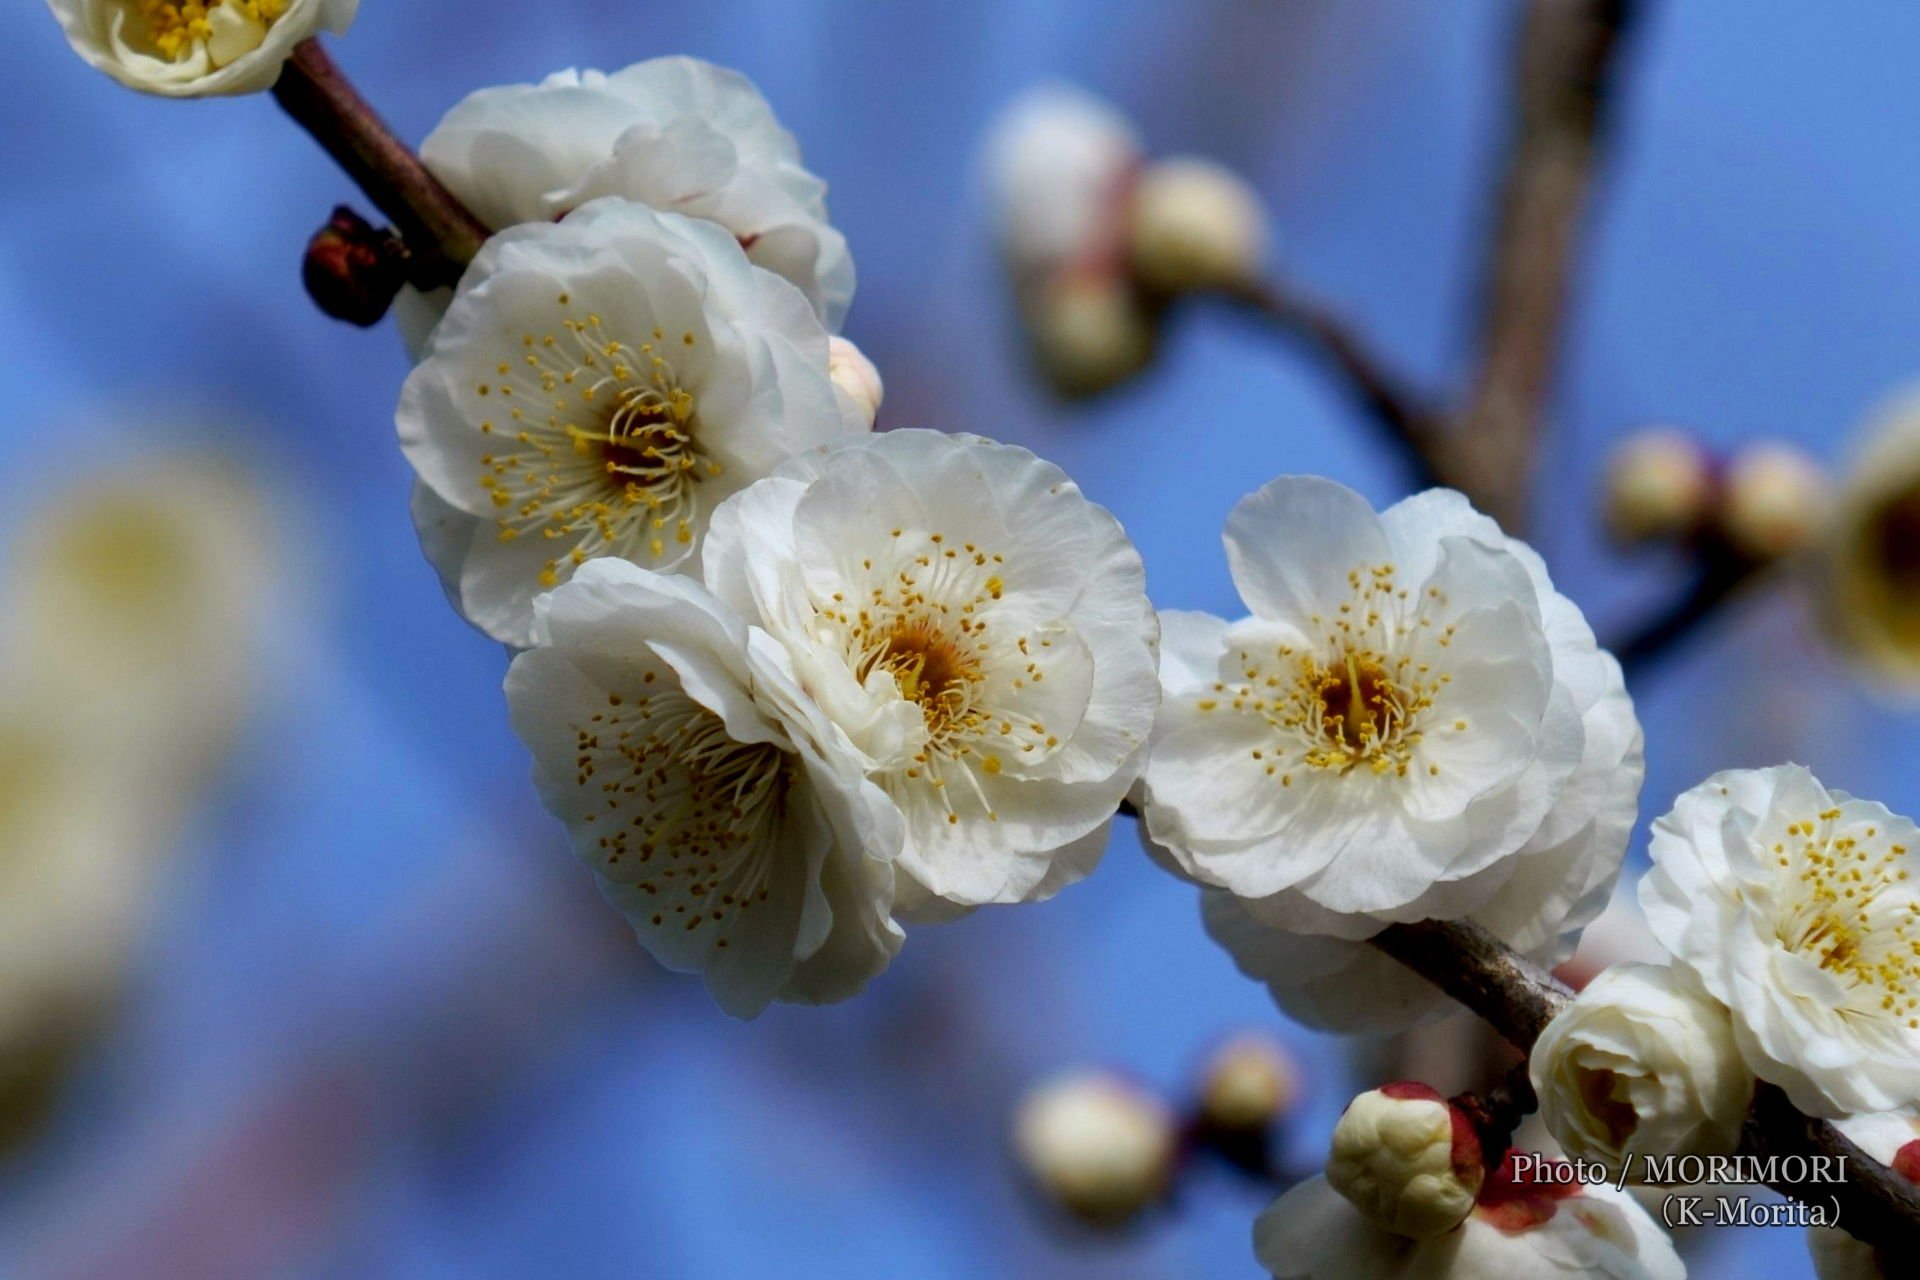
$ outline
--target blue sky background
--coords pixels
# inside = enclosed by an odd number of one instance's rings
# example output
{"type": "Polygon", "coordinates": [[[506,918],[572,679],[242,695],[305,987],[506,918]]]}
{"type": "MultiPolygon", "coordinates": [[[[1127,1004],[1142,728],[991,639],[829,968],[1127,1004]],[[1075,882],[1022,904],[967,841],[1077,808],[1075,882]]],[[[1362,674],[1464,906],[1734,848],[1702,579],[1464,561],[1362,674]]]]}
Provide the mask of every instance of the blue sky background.
{"type": "MultiPolygon", "coordinates": [[[[1191,893],[1148,865],[1123,824],[1101,873],[1055,902],[916,933],[886,979],[852,1005],[728,1022],[693,982],[661,975],[598,902],[534,800],[498,694],[503,655],[451,614],[415,544],[390,416],[405,364],[395,335],[336,326],[306,304],[296,273],[304,237],[351,188],[265,98],[181,105],[129,95],[71,58],[43,6],[17,2],[0,14],[0,445],[0,539],[57,479],[132,449],[210,441],[245,460],[276,499],[291,613],[246,750],[191,832],[140,960],[125,1018],[91,1056],[51,1133],[0,1171],[0,1274],[9,1277],[912,1277],[1255,1277],[1248,1228],[1261,1199],[1226,1180],[1204,1182],[1177,1214],[1117,1246],[1060,1238],[1020,1200],[1003,1154],[1008,1108],[1034,1076],[1073,1061],[1108,1061],[1174,1091],[1213,1038],[1244,1024],[1279,1026],[1315,1073],[1297,1141],[1312,1150],[1348,1092],[1332,1044],[1287,1027],[1200,934],[1191,893]]],[[[1217,533],[1234,500],[1278,473],[1323,472],[1390,501],[1402,478],[1313,363],[1224,311],[1181,315],[1152,374],[1092,406],[1051,405],[1025,375],[984,223],[975,149],[996,108],[1038,78],[1072,78],[1120,102],[1158,150],[1209,153],[1245,171],[1276,211],[1285,275],[1336,303],[1422,389],[1451,394],[1471,372],[1473,295],[1504,123],[1507,0],[1276,0],[1134,6],[1079,0],[986,0],[968,5],[686,0],[463,0],[457,4],[371,4],[336,56],[406,137],[417,139],[469,89],[681,51],[739,67],[757,80],[825,178],[862,274],[849,329],[887,375],[887,423],[976,430],[1054,457],[1130,528],[1162,607],[1235,608],[1217,533]]],[[[1773,0],[1650,0],[1599,199],[1541,479],[1538,542],[1562,585],[1608,633],[1671,590],[1676,565],[1608,551],[1592,517],[1593,480],[1613,438],[1650,420],[1684,424],[1721,443],[1774,435],[1836,459],[1870,407],[1920,373],[1919,98],[1912,91],[1920,8],[1890,0],[1813,7],[1773,0]]],[[[1801,759],[1832,784],[1915,811],[1916,721],[1861,689],[1822,648],[1794,597],[1755,600],[1634,688],[1650,739],[1645,818],[1713,769],[1801,759]]],[[[1808,1275],[1798,1231],[1730,1232],[1696,1276],[1808,1275]]]]}

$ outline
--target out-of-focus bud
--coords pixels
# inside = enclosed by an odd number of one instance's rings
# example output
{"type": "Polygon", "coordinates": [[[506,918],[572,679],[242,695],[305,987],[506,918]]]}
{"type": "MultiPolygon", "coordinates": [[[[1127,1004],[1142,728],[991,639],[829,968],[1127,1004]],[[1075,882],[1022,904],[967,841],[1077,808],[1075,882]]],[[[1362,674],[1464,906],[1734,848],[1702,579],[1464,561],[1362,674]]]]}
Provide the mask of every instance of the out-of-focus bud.
{"type": "Polygon", "coordinates": [[[829,371],[831,380],[846,402],[850,404],[868,427],[873,425],[884,397],[884,383],[876,367],[853,342],[837,335],[829,340],[829,371]]]}
{"type": "Polygon", "coordinates": [[[1378,1227],[1416,1240],[1437,1237],[1459,1226],[1472,1211],[1485,1175],[1481,1144],[1470,1118],[1428,1085],[1397,1082],[1355,1097],[1336,1126],[1326,1169],[1327,1182],[1378,1227]]]}
{"type": "Polygon", "coordinates": [[[1014,1149],[1031,1182],[1052,1204],[1089,1223],[1105,1227],[1121,1226],[1161,1199],[1171,1181],[1178,1146],[1176,1122],[1168,1106],[1138,1086],[1107,1072],[1088,1071],[1066,1074],[1035,1089],[1022,1101],[1015,1122],[1014,1149]]]}
{"type": "Polygon", "coordinates": [[[1141,156],[1141,143],[1129,120],[1112,105],[1076,87],[1062,84],[1045,84],[1028,91],[1008,106],[990,133],[984,152],[992,213],[1008,264],[1018,284],[1050,277],[1078,263],[1115,258],[1129,189],[1141,156]]]}
{"type": "Polygon", "coordinates": [[[1103,391],[1137,373],[1151,361],[1157,337],[1153,318],[1144,310],[1126,280],[1105,274],[1073,273],[1059,277],[1037,291],[1028,316],[1036,354],[1043,372],[1058,391],[1066,395],[1090,395],[1103,391]]]}
{"type": "Polygon", "coordinates": [[[1270,236],[1267,214],[1259,197],[1242,178],[1217,163],[1197,158],[1180,157],[1152,163],[1140,174],[1129,209],[1129,251],[1134,272],[1146,287],[1167,294],[1251,284],[1264,268],[1270,236]]]}
{"type": "Polygon", "coordinates": [[[1263,1034],[1242,1033],[1218,1048],[1206,1062],[1199,1085],[1199,1117],[1208,1128],[1223,1133],[1264,1132],[1291,1109],[1299,1095],[1299,1073],[1291,1057],[1277,1041],[1263,1034]]]}
{"type": "Polygon", "coordinates": [[[1675,430],[1656,428],[1635,433],[1617,448],[1608,467],[1605,494],[1605,517],[1609,532],[1617,541],[1628,545],[1682,537],[1696,531],[1708,517],[1715,487],[1710,458],[1696,439],[1675,430]]]}
{"type": "Polygon", "coordinates": [[[1829,510],[1830,490],[1828,479],[1818,463],[1800,450],[1784,444],[1763,444],[1743,450],[1732,460],[1723,482],[1719,518],[1722,531],[1735,548],[1758,560],[1770,560],[1793,554],[1809,546],[1822,530],[1829,510]]]}

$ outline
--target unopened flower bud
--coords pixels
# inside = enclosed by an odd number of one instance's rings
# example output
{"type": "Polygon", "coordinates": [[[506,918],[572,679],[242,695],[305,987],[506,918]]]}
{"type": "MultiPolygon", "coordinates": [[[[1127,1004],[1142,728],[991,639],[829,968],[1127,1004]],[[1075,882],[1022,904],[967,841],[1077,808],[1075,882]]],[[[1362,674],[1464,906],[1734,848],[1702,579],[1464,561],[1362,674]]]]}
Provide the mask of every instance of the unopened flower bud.
{"type": "Polygon", "coordinates": [[[1171,1178],[1177,1149],[1176,1122],[1171,1112],[1160,1100],[1130,1082],[1105,1072],[1076,1072],[1035,1088],[1022,1102],[1015,1121],[1015,1152],[1035,1187],[1055,1205],[1093,1225],[1119,1226],[1161,1199],[1171,1178]]]}
{"type": "Polygon", "coordinates": [[[1779,444],[1763,444],[1740,452],[1730,465],[1725,480],[1719,516],[1723,533],[1736,548],[1758,559],[1772,559],[1794,553],[1809,545],[1822,528],[1829,506],[1829,483],[1819,464],[1795,447],[1779,444]]]}
{"type": "Polygon", "coordinates": [[[1152,359],[1156,338],[1154,319],[1144,311],[1125,280],[1107,273],[1069,273],[1049,282],[1035,297],[1029,319],[1036,353],[1043,371],[1058,391],[1069,396],[1091,395],[1106,389],[1139,372],[1152,359]]]}
{"type": "Polygon", "coordinates": [[[1700,443],[1681,432],[1658,428],[1638,432],[1619,445],[1608,467],[1605,495],[1605,517],[1610,534],[1619,542],[1629,544],[1676,538],[1693,532],[1704,523],[1710,511],[1714,487],[1711,462],[1700,443]]]}
{"type": "Polygon", "coordinates": [[[1134,271],[1146,287],[1167,294],[1248,284],[1259,278],[1269,246],[1268,219],[1260,198],[1242,178],[1220,165],[1203,159],[1182,157],[1152,163],[1139,176],[1129,211],[1129,248],[1134,271]]]}
{"type": "Polygon", "coordinates": [[[309,294],[323,313],[361,327],[370,327],[383,319],[406,280],[406,249],[390,231],[375,227],[347,206],[340,206],[309,242],[303,265],[303,281],[309,294]]]}
{"type": "Polygon", "coordinates": [[[1635,1181],[1642,1170],[1632,1156],[1723,1155],[1733,1152],[1754,1087],[1754,1077],[1741,1058],[1726,1007],[1682,981],[1671,967],[1629,963],[1604,971],[1546,1026],[1531,1054],[1530,1072],[1546,1126],[1570,1157],[1598,1162],[1617,1173],[1624,1164],[1635,1181]]]}
{"type": "Polygon", "coordinates": [[[829,375],[835,387],[869,427],[873,425],[884,397],[884,384],[876,367],[853,342],[843,337],[833,336],[829,345],[829,375]]]}
{"type": "Polygon", "coordinates": [[[1485,1175],[1481,1144],[1470,1119],[1427,1085],[1398,1082],[1357,1096],[1350,1104],[1336,1127],[1326,1168],[1327,1182],[1378,1227],[1416,1240],[1437,1237],[1460,1225],[1472,1210],[1485,1175]]]}
{"type": "Polygon", "coordinates": [[[1201,1118],[1212,1129],[1228,1133],[1263,1132],[1290,1109],[1300,1093],[1298,1071],[1284,1048],[1270,1037],[1247,1032],[1222,1045],[1207,1061],[1200,1083],[1199,1102],[1201,1118]]]}

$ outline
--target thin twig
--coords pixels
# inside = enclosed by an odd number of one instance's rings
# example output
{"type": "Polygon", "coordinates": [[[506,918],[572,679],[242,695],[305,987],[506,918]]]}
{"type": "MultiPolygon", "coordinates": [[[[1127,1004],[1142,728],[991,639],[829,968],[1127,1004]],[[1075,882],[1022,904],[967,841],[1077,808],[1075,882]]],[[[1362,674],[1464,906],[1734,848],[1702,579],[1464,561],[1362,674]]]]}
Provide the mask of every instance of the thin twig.
{"type": "MultiPolygon", "coordinates": [[[[1392,925],[1372,940],[1375,945],[1484,1019],[1523,1052],[1529,1052],[1541,1029],[1571,997],[1566,987],[1482,928],[1466,921],[1392,925]]],[[[1832,1125],[1800,1114],[1778,1090],[1764,1084],[1757,1092],[1739,1150],[1742,1155],[1846,1155],[1848,1176],[1844,1183],[1767,1183],[1783,1195],[1829,1211],[1838,1205],[1838,1224],[1858,1238],[1904,1257],[1920,1252],[1920,1189],[1865,1155],[1832,1125]]]]}
{"type": "Polygon", "coordinates": [[[1753,560],[1722,555],[1706,550],[1699,552],[1701,561],[1688,585],[1674,601],[1621,637],[1618,641],[1607,646],[1630,677],[1645,672],[1672,653],[1759,576],[1763,566],[1753,560]]]}
{"type": "Polygon", "coordinates": [[[1357,397],[1372,421],[1404,455],[1420,488],[1441,482],[1433,461],[1439,433],[1438,419],[1419,403],[1339,316],[1295,291],[1268,285],[1249,285],[1229,293],[1231,300],[1267,319],[1282,332],[1303,340],[1308,349],[1328,364],[1357,397]]]}
{"type": "Polygon", "coordinates": [[[424,167],[416,154],[395,136],[337,67],[316,38],[298,44],[272,93],[288,115],[315,139],[393,223],[411,254],[409,277],[418,286],[429,288],[454,284],[489,235],[488,229],[424,167]]]}

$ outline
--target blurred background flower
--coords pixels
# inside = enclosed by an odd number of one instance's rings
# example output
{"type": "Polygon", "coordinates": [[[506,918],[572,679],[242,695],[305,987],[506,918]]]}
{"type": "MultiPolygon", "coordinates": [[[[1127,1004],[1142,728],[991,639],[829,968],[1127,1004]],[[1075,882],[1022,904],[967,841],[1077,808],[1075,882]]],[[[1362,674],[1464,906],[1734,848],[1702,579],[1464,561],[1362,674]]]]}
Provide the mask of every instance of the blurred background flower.
{"type": "MultiPolygon", "coordinates": [[[[1346,1046],[1290,1028],[1201,932],[1189,891],[1138,856],[1124,822],[1101,873],[1050,903],[933,929],[858,1002],[728,1023],[695,985],[659,978],[581,876],[535,798],[498,689],[505,658],[448,610],[413,537],[391,411],[407,365],[397,336],[322,320],[300,290],[300,251],[349,185],[262,97],[185,106],[125,93],[75,58],[40,5],[0,13],[9,197],[0,207],[0,430],[9,449],[0,520],[17,589],[66,487],[187,450],[245,474],[275,546],[237,749],[205,757],[157,797],[109,777],[98,736],[83,739],[81,803],[36,783],[30,805],[75,843],[156,860],[108,983],[121,997],[71,1057],[49,1113],[7,1157],[0,1192],[0,1273],[10,1277],[619,1276],[1256,1277],[1249,1228],[1267,1193],[1211,1173],[1148,1229],[1102,1244],[1051,1232],[1010,1168],[1005,1135],[1023,1091],[1068,1063],[1112,1063],[1169,1097],[1226,1028],[1271,1026],[1316,1077],[1342,1072],[1346,1046]],[[138,830],[87,834],[109,797],[138,830]]],[[[979,151],[999,111],[1035,82],[1073,81],[1117,105],[1152,155],[1203,154],[1247,179],[1267,207],[1289,280],[1330,301],[1421,389],[1452,392],[1464,381],[1506,102],[1513,2],[1115,6],[1018,0],[960,7],[549,0],[536,23],[506,0],[467,0],[453,24],[444,5],[369,6],[335,54],[406,138],[419,139],[470,90],[681,51],[746,71],[802,142],[861,269],[847,331],[886,377],[885,424],[980,430],[1040,451],[1128,525],[1160,606],[1226,612],[1234,598],[1216,533],[1239,496],[1279,473],[1327,473],[1382,505],[1401,495],[1399,468],[1316,364],[1203,301],[1162,332],[1151,369],[1097,403],[1061,406],[1033,378],[996,246],[979,151]]],[[[1616,442],[1645,422],[1685,423],[1716,458],[1758,439],[1791,443],[1843,474],[1855,425],[1920,371],[1920,243],[1909,218],[1920,180],[1899,158],[1920,123],[1909,67],[1920,13],[1893,0],[1815,8],[1707,0],[1653,6],[1636,36],[1542,465],[1535,543],[1604,636],[1669,596],[1675,556],[1620,557],[1605,538],[1597,494],[1616,442]]],[[[1629,682],[1648,734],[1647,818],[1714,769],[1800,759],[1833,785],[1914,812],[1915,723],[1829,653],[1802,592],[1742,598],[1707,634],[1629,682]]],[[[1706,1232],[1686,1245],[1697,1277],[1810,1274],[1797,1231],[1706,1232]]],[[[1346,1087],[1310,1093],[1285,1140],[1297,1160],[1321,1159],[1346,1087]]],[[[87,715],[0,696],[32,753],[87,715]]],[[[189,688],[171,639],[131,662],[189,688]]],[[[11,866],[57,846],[6,830],[11,866]]],[[[91,651],[69,623],[55,647],[91,651]]]]}

